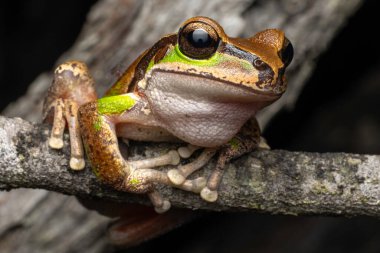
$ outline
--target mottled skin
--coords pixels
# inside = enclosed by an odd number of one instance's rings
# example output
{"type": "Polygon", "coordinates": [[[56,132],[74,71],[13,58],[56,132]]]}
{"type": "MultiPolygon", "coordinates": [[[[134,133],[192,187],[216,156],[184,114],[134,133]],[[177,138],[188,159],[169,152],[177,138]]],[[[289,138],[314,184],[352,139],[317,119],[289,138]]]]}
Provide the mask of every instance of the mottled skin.
{"type": "Polygon", "coordinates": [[[218,23],[206,17],[194,17],[183,23],[178,33],[165,36],[138,58],[109,90],[104,98],[97,100],[92,80],[84,63],[74,61],[65,63],[56,69],[54,81],[45,102],[44,110],[45,118],[54,122],[50,146],[54,148],[62,148],[61,140],[66,118],[69,127],[72,146],[72,159],[69,165],[74,169],[84,168],[83,152],[81,152],[81,136],[89,160],[95,173],[101,181],[119,190],[137,193],[148,193],[157,212],[163,212],[169,209],[170,203],[162,198],[154,189],[154,184],[160,183],[199,193],[203,199],[211,202],[217,200],[217,189],[223,174],[223,169],[228,161],[257,148],[260,143],[260,132],[255,115],[259,110],[277,100],[286,89],[284,72],[292,57],[292,47],[282,31],[274,29],[268,29],[246,39],[228,37],[218,23]],[[123,159],[118,146],[118,137],[128,140],[147,141],[172,141],[192,144],[155,159],[130,162],[123,159]],[[215,169],[207,181],[203,178],[188,180],[187,176],[207,163],[214,154],[218,154],[218,161],[215,169]],[[199,157],[193,163],[175,168],[166,173],[153,168],[164,165],[177,165],[181,158],[190,156],[195,150],[205,148],[199,157]]]}

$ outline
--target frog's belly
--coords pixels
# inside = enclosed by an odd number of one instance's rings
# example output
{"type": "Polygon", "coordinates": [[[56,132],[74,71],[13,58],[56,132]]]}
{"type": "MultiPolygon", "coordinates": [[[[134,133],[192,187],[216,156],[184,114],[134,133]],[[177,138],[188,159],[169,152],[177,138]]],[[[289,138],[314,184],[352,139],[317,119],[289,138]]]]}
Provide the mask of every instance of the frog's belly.
{"type": "Polygon", "coordinates": [[[200,85],[220,85],[223,90],[223,84],[210,80],[205,81],[202,77],[197,80],[193,77],[187,79],[184,75],[174,78],[169,78],[165,75],[159,75],[160,71],[153,76],[148,85],[146,92],[152,112],[162,128],[166,129],[174,135],[186,142],[196,145],[206,147],[215,147],[226,143],[237,133],[245,122],[255,114],[256,108],[255,103],[245,102],[239,102],[239,94],[244,100],[246,93],[237,94],[239,91],[233,90],[236,94],[232,94],[228,98],[230,90],[215,93],[212,92],[213,86],[210,90],[198,89],[200,85]]]}
{"type": "Polygon", "coordinates": [[[163,105],[165,107],[156,106],[154,110],[159,111],[162,127],[165,128],[180,139],[197,146],[208,147],[216,147],[226,143],[235,136],[242,126],[250,116],[250,113],[238,106],[226,106],[222,104],[199,104],[204,107],[201,109],[212,109],[213,113],[209,113],[205,110],[198,110],[196,114],[194,111],[188,111],[192,104],[178,101],[177,106],[163,105]],[[229,114],[224,111],[229,109],[229,114]],[[184,111],[179,111],[177,110],[184,109],[184,111]]]}

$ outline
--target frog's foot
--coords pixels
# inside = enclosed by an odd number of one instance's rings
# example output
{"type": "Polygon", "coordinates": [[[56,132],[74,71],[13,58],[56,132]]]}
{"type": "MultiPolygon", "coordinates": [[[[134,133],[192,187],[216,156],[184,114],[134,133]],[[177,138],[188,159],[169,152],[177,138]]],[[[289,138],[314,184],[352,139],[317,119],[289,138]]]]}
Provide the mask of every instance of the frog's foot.
{"type": "MultiPolygon", "coordinates": [[[[178,186],[183,184],[188,176],[205,165],[215,154],[217,150],[218,149],[212,148],[208,148],[203,151],[199,157],[192,162],[182,166],[180,166],[176,169],[169,170],[167,174],[169,179],[173,184],[178,186]]],[[[190,152],[182,152],[187,155],[190,152]]]]}
{"type": "Polygon", "coordinates": [[[131,192],[142,193],[147,192],[150,199],[157,213],[161,213],[165,212],[170,209],[170,202],[162,197],[157,191],[153,189],[153,185],[157,183],[172,186],[174,186],[183,190],[190,191],[195,193],[199,193],[206,185],[206,179],[202,177],[197,178],[193,180],[185,180],[182,185],[178,186],[173,185],[168,178],[165,172],[160,171],[152,169],[141,169],[131,168],[130,173],[125,181],[125,189],[131,192]]]}
{"type": "Polygon", "coordinates": [[[71,149],[70,167],[75,170],[83,169],[85,165],[83,150],[78,121],[78,110],[79,106],[92,100],[96,99],[96,94],[93,87],[93,81],[85,64],[77,61],[72,61],[61,64],[55,71],[53,82],[44,101],[44,121],[52,123],[52,128],[51,135],[48,141],[49,146],[54,149],[61,149],[63,146],[63,134],[67,123],[70,137],[71,149]]]}
{"type": "Polygon", "coordinates": [[[205,187],[206,183],[205,178],[201,177],[191,180],[186,179],[188,175],[197,170],[206,164],[211,158],[215,154],[216,150],[214,149],[205,149],[200,156],[193,162],[183,166],[179,166],[179,169],[175,169],[171,170],[167,174],[153,170],[148,170],[149,168],[153,168],[168,165],[178,165],[181,157],[186,158],[192,155],[199,147],[191,145],[186,146],[188,147],[181,147],[177,150],[172,150],[165,154],[157,157],[134,161],[129,161],[128,164],[134,169],[151,171],[150,175],[153,174],[156,176],[147,176],[153,178],[154,181],[161,181],[165,184],[171,185],[184,190],[193,192],[198,193],[205,187]],[[166,179],[161,179],[164,177],[166,179]]]}
{"type": "MultiPolygon", "coordinates": [[[[170,202],[162,197],[160,193],[155,190],[151,191],[153,192],[148,193],[148,195],[153,205],[156,212],[159,213],[163,213],[169,210],[171,206],[170,202]]],[[[206,185],[206,179],[202,177],[200,177],[193,180],[185,180],[185,181],[181,186],[177,187],[183,190],[190,191],[196,193],[200,193],[202,189],[204,189],[206,185]]]]}
{"type": "Polygon", "coordinates": [[[195,179],[191,180],[186,180],[180,185],[174,185],[169,179],[166,173],[164,172],[153,169],[139,169],[133,168],[128,178],[125,182],[125,187],[132,192],[136,189],[139,190],[136,192],[142,192],[146,189],[148,189],[150,185],[157,183],[175,187],[187,191],[198,193],[205,187],[207,182],[204,177],[199,177],[195,179]]]}
{"type": "Polygon", "coordinates": [[[79,170],[83,169],[85,165],[83,148],[82,147],[82,139],[81,141],[79,126],[77,118],[78,104],[74,101],[66,99],[57,99],[51,103],[51,107],[54,108],[54,116],[52,128],[51,135],[48,141],[49,146],[54,149],[61,149],[63,146],[63,134],[65,129],[66,121],[68,127],[70,138],[71,151],[70,166],[73,170],[79,170]]]}

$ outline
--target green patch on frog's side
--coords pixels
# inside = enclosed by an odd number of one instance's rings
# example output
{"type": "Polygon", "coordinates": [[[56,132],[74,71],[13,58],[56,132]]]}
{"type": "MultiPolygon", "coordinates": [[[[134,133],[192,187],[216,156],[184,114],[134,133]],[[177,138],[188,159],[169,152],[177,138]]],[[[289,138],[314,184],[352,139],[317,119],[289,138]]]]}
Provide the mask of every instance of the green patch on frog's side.
{"type": "Polygon", "coordinates": [[[136,102],[131,96],[127,95],[118,95],[116,96],[110,96],[104,97],[100,99],[97,101],[98,105],[98,110],[100,114],[120,114],[127,110],[131,109],[135,104],[136,102]]]}

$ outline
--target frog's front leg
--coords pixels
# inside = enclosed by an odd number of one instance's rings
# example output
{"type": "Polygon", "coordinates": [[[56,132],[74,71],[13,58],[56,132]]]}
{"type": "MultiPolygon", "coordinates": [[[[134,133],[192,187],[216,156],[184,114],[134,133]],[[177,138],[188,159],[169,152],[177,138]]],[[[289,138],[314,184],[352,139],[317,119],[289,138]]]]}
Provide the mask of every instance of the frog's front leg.
{"type": "Polygon", "coordinates": [[[85,165],[82,144],[77,117],[77,112],[79,107],[84,104],[91,101],[96,100],[97,96],[93,84],[93,80],[89,74],[87,67],[84,63],[77,61],[70,61],[60,65],[55,71],[53,82],[48,91],[48,93],[45,99],[43,109],[43,117],[45,122],[49,122],[53,125],[52,128],[51,135],[48,141],[50,147],[56,149],[61,149],[63,146],[63,135],[66,124],[69,130],[71,147],[71,152],[70,167],[75,170],[83,169],[85,165]]]}

